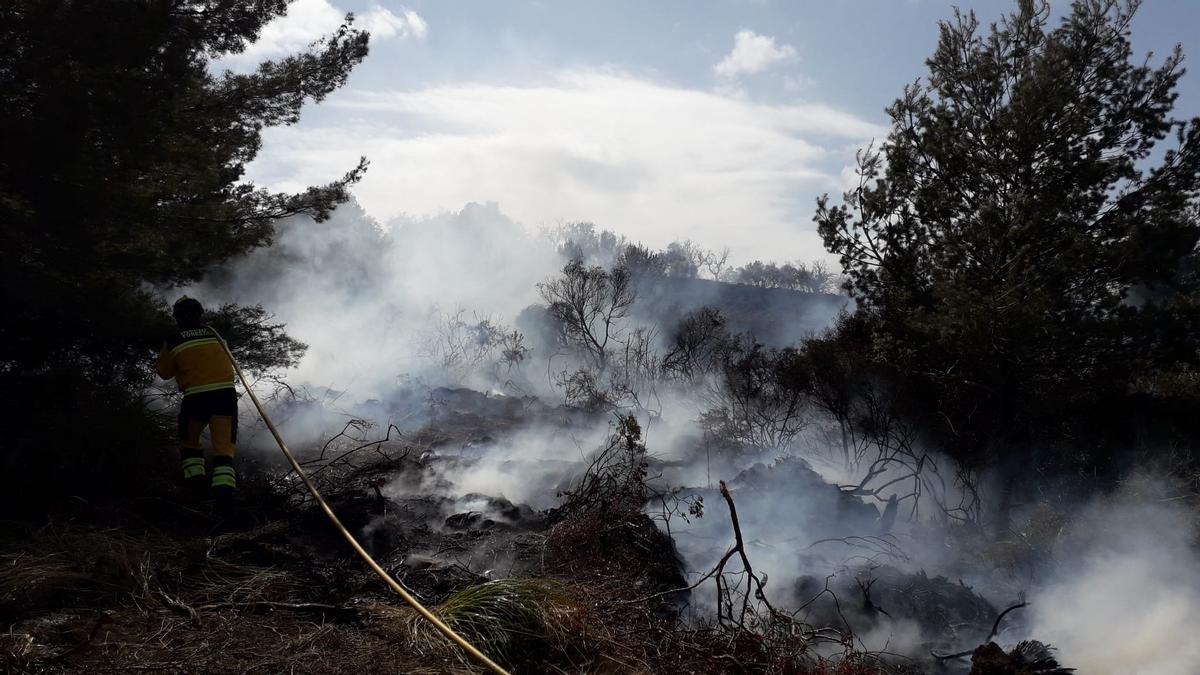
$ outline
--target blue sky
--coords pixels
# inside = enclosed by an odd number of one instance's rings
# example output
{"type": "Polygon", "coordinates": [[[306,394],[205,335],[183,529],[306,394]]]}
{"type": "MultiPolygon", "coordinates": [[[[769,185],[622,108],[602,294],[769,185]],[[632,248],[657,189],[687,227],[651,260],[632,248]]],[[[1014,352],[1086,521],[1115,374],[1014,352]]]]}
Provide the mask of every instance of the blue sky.
{"type": "MultiPolygon", "coordinates": [[[[296,0],[286,18],[267,28],[263,40],[246,54],[223,63],[238,70],[296,49],[336,26],[341,15],[352,11],[373,34],[371,53],[344,88],[307,112],[299,126],[267,132],[263,152],[250,170],[253,180],[289,190],[340,175],[362,154],[373,161],[367,177],[354,191],[360,203],[380,221],[455,211],[468,202],[497,201],[504,212],[530,228],[584,219],[654,245],[689,237],[711,247],[730,246],[736,259],[811,259],[823,254],[811,220],[814,199],[823,192],[839,193],[850,174],[855,149],[887,133],[885,108],[909,82],[924,74],[924,61],[935,45],[938,19],[950,17],[954,3],[990,22],[1016,6],[1008,0],[848,0],[817,2],[758,0],[570,2],[421,1],[296,0]]],[[[1177,43],[1200,60],[1200,1],[1147,0],[1134,21],[1134,51],[1165,55],[1177,43]]],[[[1181,85],[1177,115],[1200,116],[1200,77],[1189,72],[1181,85]]]]}

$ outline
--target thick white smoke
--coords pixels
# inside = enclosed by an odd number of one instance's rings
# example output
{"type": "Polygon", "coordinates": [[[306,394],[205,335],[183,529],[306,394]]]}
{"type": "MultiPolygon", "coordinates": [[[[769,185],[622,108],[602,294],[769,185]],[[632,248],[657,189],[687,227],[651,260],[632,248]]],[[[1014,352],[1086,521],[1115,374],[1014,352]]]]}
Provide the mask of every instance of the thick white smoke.
{"type": "MultiPolygon", "coordinates": [[[[608,433],[608,420],[561,418],[546,353],[534,352],[517,372],[498,373],[486,363],[446,364],[444,329],[448,316],[512,326],[525,308],[540,302],[536,285],[558,273],[565,262],[552,243],[506,218],[495,204],[467,205],[462,211],[424,220],[398,220],[382,228],[351,203],[320,225],[300,217],[281,224],[276,245],[243,258],[188,292],[206,301],[265,305],[310,350],[287,381],[315,400],[279,409],[286,436],[299,446],[332,436],[349,418],[370,418],[380,431],[392,422],[411,432],[437,407],[421,393],[462,386],[485,392],[488,405],[534,405],[520,399],[521,392],[539,395],[538,412],[496,434],[453,429],[425,475],[386,487],[396,497],[428,490],[449,499],[447,508],[471,509],[482,494],[542,508],[554,506],[557,493],[608,433]]],[[[1200,659],[1200,644],[1189,636],[1200,620],[1200,563],[1191,547],[1196,533],[1185,509],[1168,494],[1128,492],[1072,513],[1053,553],[1053,573],[1014,580],[972,563],[971,551],[941,545],[956,539],[949,529],[931,539],[929,521],[914,527],[901,519],[889,539],[897,549],[885,554],[830,539],[883,536],[876,507],[842,495],[830,483],[852,483],[858,478],[835,461],[840,451],[816,423],[787,450],[758,457],[733,457],[703,443],[697,420],[711,400],[706,385],[690,390],[661,386],[641,421],[662,489],[686,486],[680,496],[704,495],[707,515],[689,523],[676,516],[669,523],[689,572],[707,572],[733,541],[726,510],[714,488],[718,480],[731,481],[751,561],[771,578],[766,592],[778,605],[794,602],[805,577],[837,573],[848,583],[854,562],[893,566],[903,573],[939,575],[975,588],[1000,608],[1026,590],[1031,607],[997,638],[1007,648],[1024,636],[1054,644],[1064,664],[1091,673],[1189,673],[1200,659]],[[808,456],[806,465],[787,455],[808,456]]],[[[860,646],[897,651],[925,649],[923,633],[911,620],[864,622],[860,646]]],[[[788,316],[775,339],[797,339],[832,320],[831,304],[818,306],[812,316],[788,316]]],[[[659,296],[657,308],[702,302],[710,284],[695,284],[686,303],[659,296]]],[[[652,321],[656,312],[644,312],[636,320],[652,321]]]]}
{"type": "Polygon", "coordinates": [[[537,297],[536,285],[562,266],[549,241],[531,234],[504,216],[495,204],[469,204],[461,211],[419,221],[398,220],[383,229],[352,203],[339,208],[327,222],[315,223],[303,216],[281,222],[274,246],[256,251],[218,273],[190,292],[210,302],[261,303],[288,325],[289,333],[308,344],[309,350],[290,378],[294,382],[349,392],[354,399],[380,398],[396,390],[401,377],[423,377],[435,385],[452,384],[426,355],[436,338],[432,332],[440,320],[460,313],[467,322],[486,318],[509,323],[537,297]]]}
{"type": "Polygon", "coordinates": [[[1096,501],[1081,510],[1060,535],[1054,549],[1055,571],[1045,584],[1033,590],[1031,636],[1050,643],[1059,649],[1063,662],[1083,673],[1105,674],[1184,675],[1196,672],[1200,657],[1200,641],[1195,638],[1196,625],[1200,625],[1200,560],[1195,549],[1197,531],[1194,516],[1179,500],[1181,496],[1164,488],[1169,482],[1143,481],[1140,489],[1128,487],[1109,498],[1096,501]]]}

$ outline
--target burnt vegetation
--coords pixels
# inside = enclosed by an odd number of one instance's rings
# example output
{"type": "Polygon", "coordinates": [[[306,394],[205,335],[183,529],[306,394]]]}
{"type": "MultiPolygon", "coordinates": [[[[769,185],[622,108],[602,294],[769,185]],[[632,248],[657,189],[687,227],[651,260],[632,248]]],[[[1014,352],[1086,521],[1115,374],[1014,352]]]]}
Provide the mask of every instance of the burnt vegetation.
{"type": "MultiPolygon", "coordinates": [[[[1128,40],[1137,2],[1078,0],[1056,21],[1046,3],[1024,0],[993,25],[961,12],[941,23],[927,72],[888,107],[890,134],[857,153],[857,183],[842,196],[817,199],[814,220],[827,249],[840,262],[731,263],[730,252],[680,240],[659,250],[583,222],[543,232],[560,270],[530,290],[537,300],[516,318],[433,306],[413,347],[431,369],[361,407],[388,415],[382,424],[339,407],[344,391],[310,389],[285,378],[308,348],[263,306],[215,305],[208,317],[283,420],[337,421],[309,438],[300,463],[386,571],[505,666],[521,672],[1068,673],[1051,646],[1028,638],[1026,586],[1055,568],[1054,555],[1081,525],[1071,506],[1130,487],[1200,514],[1197,409],[1200,404],[1200,120],[1173,116],[1183,53],[1139,61],[1128,40]],[[545,508],[478,491],[464,478],[481,466],[511,480],[544,480],[545,508]],[[515,450],[487,464],[504,442],[534,445],[533,428],[571,460],[529,469],[515,450]],[[1148,467],[1165,476],[1166,492],[1141,482],[1148,467]],[[923,568],[943,551],[954,551],[943,571],[923,568]],[[986,589],[964,581],[983,573],[1001,581],[986,589]],[[875,638],[907,630],[903,646],[875,638]]],[[[352,560],[288,468],[265,453],[244,458],[243,512],[219,529],[172,484],[171,415],[177,396],[152,387],[151,358],[169,321],[165,295],[200,279],[219,280],[249,252],[271,245],[280,218],[320,228],[366,169],[365,159],[324,185],[281,195],[244,182],[265,128],[296,123],[303,107],[339,88],[367,53],[368,34],[346,23],[302,53],[241,74],[213,71],[212,59],[244,50],[289,3],[204,1],[67,3],[21,0],[0,7],[0,118],[8,158],[0,163],[5,320],[0,329],[0,486],[10,517],[0,551],[0,663],[13,672],[56,672],[132,668],[173,672],[466,670],[474,667],[352,560]]],[[[369,292],[382,258],[353,271],[354,290],[369,292]]],[[[363,226],[364,250],[384,240],[379,228],[363,226]]]]}

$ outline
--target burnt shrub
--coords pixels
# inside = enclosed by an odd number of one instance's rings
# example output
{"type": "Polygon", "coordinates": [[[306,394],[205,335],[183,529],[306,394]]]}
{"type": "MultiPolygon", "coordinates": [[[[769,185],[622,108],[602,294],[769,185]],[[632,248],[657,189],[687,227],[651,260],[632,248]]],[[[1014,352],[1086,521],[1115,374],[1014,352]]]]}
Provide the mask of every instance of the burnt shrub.
{"type": "Polygon", "coordinates": [[[619,415],[613,424],[613,430],[605,444],[595,453],[586,470],[571,488],[560,493],[563,503],[550,514],[551,527],[547,539],[547,565],[553,569],[574,574],[634,579],[639,587],[657,590],[686,586],[680,570],[681,564],[671,538],[660,530],[642,509],[651,493],[645,484],[648,469],[647,452],[641,436],[641,429],[633,415],[619,415]]]}

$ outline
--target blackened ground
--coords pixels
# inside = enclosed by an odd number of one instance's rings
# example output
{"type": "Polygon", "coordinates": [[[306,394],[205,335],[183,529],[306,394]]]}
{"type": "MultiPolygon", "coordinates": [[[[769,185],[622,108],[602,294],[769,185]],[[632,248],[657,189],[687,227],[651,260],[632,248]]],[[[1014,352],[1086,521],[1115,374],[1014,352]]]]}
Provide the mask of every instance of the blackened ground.
{"type": "Polygon", "coordinates": [[[865,635],[877,629],[890,630],[899,622],[907,622],[918,630],[919,649],[914,650],[920,657],[932,653],[954,653],[964,645],[977,645],[986,640],[997,616],[997,609],[961,581],[928,575],[922,571],[909,573],[888,565],[864,565],[844,569],[832,580],[810,576],[801,577],[795,584],[793,605],[804,606],[801,616],[807,621],[819,625],[836,625],[845,622],[856,635],[865,635]],[[823,593],[827,587],[832,593],[823,593]]]}
{"type": "MultiPolygon", "coordinates": [[[[337,673],[478,671],[375,578],[288,474],[246,459],[240,508],[233,520],[215,524],[203,505],[189,504],[183,492],[165,481],[150,485],[145,496],[102,507],[72,501],[45,520],[8,525],[0,552],[0,614],[9,630],[0,640],[0,662],[10,672],[337,673]]],[[[335,451],[308,465],[335,511],[385,568],[435,611],[456,619],[454,625],[517,672],[683,672],[858,673],[903,672],[903,668],[851,653],[832,662],[821,659],[801,641],[778,635],[770,639],[681,619],[674,610],[680,599],[667,592],[685,585],[674,543],[643,513],[586,513],[565,517],[486,495],[449,495],[428,479],[452,451],[469,443],[487,443],[510,430],[510,402],[493,403],[453,390],[437,424],[349,454],[335,451]],[[383,490],[398,480],[415,489],[383,490]]],[[[522,404],[523,414],[555,415],[554,410],[522,404]]]]}
{"type": "MultiPolygon", "coordinates": [[[[160,498],[101,510],[83,507],[64,511],[48,523],[9,526],[0,555],[0,612],[9,629],[0,641],[0,660],[8,672],[329,673],[420,672],[479,672],[432,632],[356,560],[316,510],[264,495],[245,504],[233,531],[218,531],[203,513],[181,503],[182,494],[164,493],[160,498]]],[[[532,637],[537,649],[525,649],[505,663],[516,672],[877,672],[839,669],[815,661],[804,671],[758,640],[705,626],[684,626],[642,599],[681,582],[670,543],[645,516],[610,522],[558,522],[550,529],[538,518],[501,528],[476,522],[430,525],[425,517],[438,512],[434,503],[397,505],[364,492],[334,495],[334,507],[355,528],[382,519],[372,542],[384,565],[439,613],[446,614],[465,590],[484,587],[489,579],[471,559],[456,563],[455,554],[471,550],[477,559],[497,549],[512,557],[511,568],[492,573],[530,580],[532,589],[548,589],[545,602],[557,628],[532,637]]],[[[485,651],[498,646],[460,625],[485,651]]]]}

